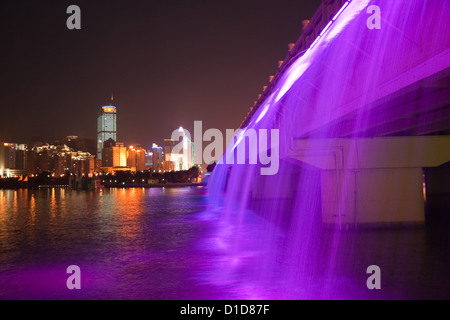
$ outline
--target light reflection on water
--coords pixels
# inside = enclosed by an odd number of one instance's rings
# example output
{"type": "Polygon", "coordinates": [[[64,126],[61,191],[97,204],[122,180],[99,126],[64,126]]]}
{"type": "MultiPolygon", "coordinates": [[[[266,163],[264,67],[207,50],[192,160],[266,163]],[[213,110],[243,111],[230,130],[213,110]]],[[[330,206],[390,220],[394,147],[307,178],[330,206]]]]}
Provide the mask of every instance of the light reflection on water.
{"type": "Polygon", "coordinates": [[[175,298],[189,280],[191,266],[194,262],[192,244],[203,231],[203,224],[196,221],[192,216],[205,208],[205,190],[192,188],[176,189],[117,189],[80,192],[61,189],[23,190],[0,190],[0,288],[0,298],[149,298],[154,299],[175,298]],[[79,292],[70,292],[65,285],[66,278],[65,269],[72,264],[80,265],[83,287],[79,292]]]}
{"type": "Polygon", "coordinates": [[[293,287],[285,282],[297,280],[283,278],[284,264],[292,266],[290,248],[283,246],[289,235],[277,230],[254,212],[249,212],[237,225],[223,219],[220,208],[208,208],[205,188],[104,189],[89,192],[59,189],[25,190],[0,190],[0,299],[259,299],[342,298],[346,299],[421,298],[450,298],[450,282],[447,274],[449,263],[449,237],[435,229],[385,230],[367,230],[342,234],[336,250],[335,271],[324,270],[319,262],[330,258],[332,232],[323,232],[317,245],[318,251],[309,257],[319,261],[314,269],[305,273],[295,292],[287,289],[293,287]],[[383,272],[383,289],[378,292],[370,292],[365,286],[366,275],[365,268],[371,264],[379,264],[383,272]],[[82,289],[71,291],[66,288],[66,268],[73,264],[80,266],[82,273],[82,289]]]}

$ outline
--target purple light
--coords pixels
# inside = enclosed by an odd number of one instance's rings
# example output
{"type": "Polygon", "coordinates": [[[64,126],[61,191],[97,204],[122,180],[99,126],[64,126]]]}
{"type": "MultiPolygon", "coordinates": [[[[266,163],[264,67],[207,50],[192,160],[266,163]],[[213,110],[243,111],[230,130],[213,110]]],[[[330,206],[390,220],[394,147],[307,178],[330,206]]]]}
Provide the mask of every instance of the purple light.
{"type": "MultiPolygon", "coordinates": [[[[215,169],[209,188],[210,199],[222,205],[223,228],[233,235],[219,231],[216,235],[216,250],[220,246],[228,264],[227,281],[247,279],[242,288],[271,288],[270,297],[297,298],[372,298],[360,277],[344,272],[349,265],[364,270],[351,249],[346,257],[341,250],[346,237],[342,230],[362,224],[421,221],[422,184],[422,180],[416,177],[416,171],[421,174],[421,165],[415,170],[412,163],[424,154],[420,140],[417,151],[397,152],[402,148],[419,140],[412,132],[417,128],[436,126],[437,131],[441,122],[437,112],[449,100],[449,93],[433,95],[427,88],[448,77],[450,38],[445,36],[450,28],[450,7],[440,2],[377,1],[384,13],[382,30],[368,29],[366,8],[369,0],[346,2],[324,28],[303,55],[293,58],[277,79],[259,110],[248,123],[252,129],[280,129],[280,169],[278,174],[268,177],[260,176],[252,165],[230,166],[219,164],[215,169]],[[405,208],[411,200],[400,201],[398,190],[406,193],[410,189],[418,206],[405,208]],[[405,101],[399,101],[401,94],[409,94],[405,101]],[[402,185],[403,179],[412,181],[402,185]]],[[[403,267],[383,259],[383,247],[378,253],[366,252],[370,259],[382,258],[371,263],[391,263],[392,272],[403,267]]],[[[386,293],[394,298],[408,294],[401,286],[399,291],[386,293]]],[[[239,138],[226,152],[242,143],[239,138]]],[[[212,274],[211,278],[225,276],[212,274]]]]}
{"type": "Polygon", "coordinates": [[[335,21],[339,16],[345,9],[349,4],[351,0],[350,0],[346,2],[345,2],[343,6],[341,8],[332,19],[332,21],[335,21]]]}
{"type": "Polygon", "coordinates": [[[321,31],[322,32],[318,35],[321,36],[326,32],[333,22],[333,20],[330,20],[323,30],[321,31]]]}
{"type": "Polygon", "coordinates": [[[310,47],[311,50],[314,46],[319,40],[320,38],[320,34],[313,42],[310,47]]]}

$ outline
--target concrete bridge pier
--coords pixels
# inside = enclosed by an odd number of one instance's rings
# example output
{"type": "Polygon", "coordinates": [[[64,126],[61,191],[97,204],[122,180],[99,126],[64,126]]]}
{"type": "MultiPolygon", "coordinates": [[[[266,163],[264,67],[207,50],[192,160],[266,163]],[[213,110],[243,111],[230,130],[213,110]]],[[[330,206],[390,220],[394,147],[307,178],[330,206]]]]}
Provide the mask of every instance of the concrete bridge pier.
{"type": "MultiPolygon", "coordinates": [[[[351,139],[294,139],[286,156],[320,169],[322,224],[330,226],[337,226],[341,228],[364,226],[423,225],[425,221],[425,211],[424,206],[425,189],[424,169],[438,167],[450,161],[450,136],[414,136],[406,137],[357,138],[351,139]]],[[[428,183],[432,183],[435,193],[440,193],[435,189],[446,184],[432,182],[431,180],[442,179],[441,175],[428,176],[428,183]]]]}

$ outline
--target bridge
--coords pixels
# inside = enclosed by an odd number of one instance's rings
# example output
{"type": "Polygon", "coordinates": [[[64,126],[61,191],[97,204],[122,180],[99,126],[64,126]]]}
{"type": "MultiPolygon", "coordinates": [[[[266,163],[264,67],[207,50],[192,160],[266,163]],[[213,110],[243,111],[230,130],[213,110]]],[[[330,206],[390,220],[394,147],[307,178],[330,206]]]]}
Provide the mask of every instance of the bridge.
{"type": "MultiPolygon", "coordinates": [[[[425,220],[425,200],[443,196],[448,203],[450,191],[450,56],[450,1],[326,0],[303,29],[296,43],[290,45],[288,55],[279,65],[277,74],[272,76],[241,125],[241,129],[254,128],[276,128],[280,130],[280,157],[283,165],[318,173],[318,189],[322,222],[327,225],[354,226],[369,224],[393,225],[402,224],[423,224],[425,220]],[[370,25],[378,17],[379,29],[370,25]]],[[[277,177],[254,175],[251,179],[251,198],[271,200],[294,196],[296,191],[287,191],[285,185],[296,185],[297,170],[281,170],[277,177]],[[284,195],[273,190],[284,190],[284,195]]]]}

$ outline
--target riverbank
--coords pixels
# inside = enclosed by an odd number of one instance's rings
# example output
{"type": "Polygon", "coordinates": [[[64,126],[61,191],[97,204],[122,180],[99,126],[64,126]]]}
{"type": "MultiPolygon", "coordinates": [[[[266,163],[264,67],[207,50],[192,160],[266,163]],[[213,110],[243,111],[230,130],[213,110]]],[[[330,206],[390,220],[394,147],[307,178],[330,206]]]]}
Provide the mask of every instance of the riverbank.
{"type": "Polygon", "coordinates": [[[71,180],[67,178],[51,178],[43,180],[44,179],[31,178],[27,181],[20,181],[16,178],[4,178],[0,180],[0,189],[30,189],[53,188],[78,189],[85,190],[91,190],[101,188],[168,188],[191,187],[202,187],[206,186],[206,183],[190,183],[168,182],[160,183],[134,182],[130,181],[124,182],[102,182],[101,180],[92,178],[83,179],[79,181],[71,180]]]}
{"type": "Polygon", "coordinates": [[[168,188],[189,187],[199,187],[206,186],[206,184],[202,183],[158,183],[154,184],[142,183],[104,183],[106,184],[100,186],[107,188],[168,188]]]}

